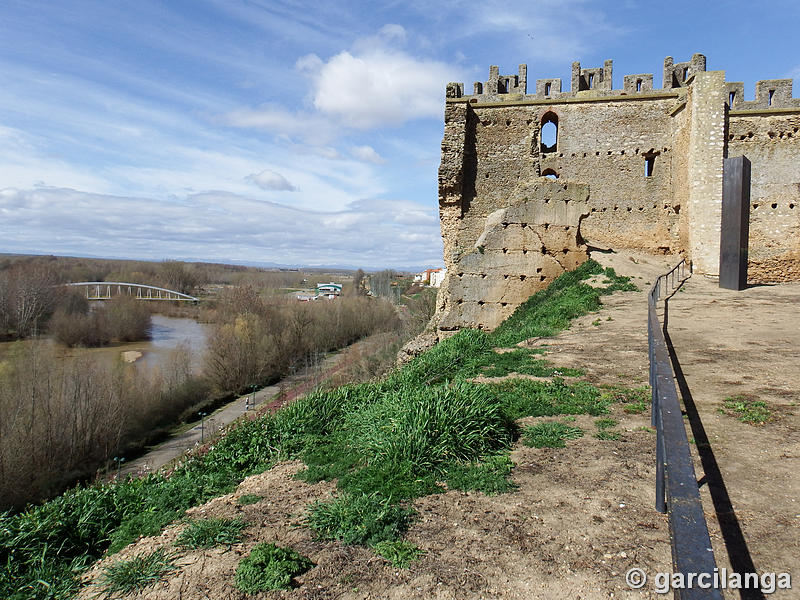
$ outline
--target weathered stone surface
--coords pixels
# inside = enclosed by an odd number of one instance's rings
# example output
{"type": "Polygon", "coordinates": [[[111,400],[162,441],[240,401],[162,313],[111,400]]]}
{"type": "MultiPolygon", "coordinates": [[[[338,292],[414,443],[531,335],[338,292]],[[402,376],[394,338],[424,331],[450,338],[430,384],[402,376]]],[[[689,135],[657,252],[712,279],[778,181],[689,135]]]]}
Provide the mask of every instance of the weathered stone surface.
{"type": "Polygon", "coordinates": [[[447,275],[439,296],[439,310],[434,320],[439,330],[452,330],[464,327],[493,329],[531,295],[549,284],[555,277],[586,260],[587,252],[579,233],[580,222],[588,213],[588,187],[582,184],[564,183],[541,177],[519,183],[500,203],[504,206],[484,216],[481,230],[477,229],[478,218],[470,219],[470,227],[464,226],[463,220],[442,220],[443,237],[455,244],[456,249],[446,254],[447,275]]]}

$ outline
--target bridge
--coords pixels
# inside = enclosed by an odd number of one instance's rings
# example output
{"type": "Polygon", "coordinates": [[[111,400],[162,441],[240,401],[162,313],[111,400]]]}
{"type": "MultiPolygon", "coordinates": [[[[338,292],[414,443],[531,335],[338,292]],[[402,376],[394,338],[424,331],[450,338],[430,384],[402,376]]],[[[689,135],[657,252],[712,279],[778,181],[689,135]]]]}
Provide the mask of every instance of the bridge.
{"type": "Polygon", "coordinates": [[[110,300],[113,296],[124,295],[132,296],[139,300],[151,300],[155,301],[162,300],[199,302],[198,298],[172,290],[143,284],[120,282],[75,282],[64,285],[71,287],[83,287],[86,291],[86,299],[91,300],[110,300]]]}

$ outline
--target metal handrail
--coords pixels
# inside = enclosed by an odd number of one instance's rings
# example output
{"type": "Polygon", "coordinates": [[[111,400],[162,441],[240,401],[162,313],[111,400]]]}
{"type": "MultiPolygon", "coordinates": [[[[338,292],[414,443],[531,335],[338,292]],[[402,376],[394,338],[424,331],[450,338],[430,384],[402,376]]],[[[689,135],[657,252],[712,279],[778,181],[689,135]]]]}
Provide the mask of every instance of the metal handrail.
{"type": "MultiPolygon", "coordinates": [[[[657,431],[656,452],[656,509],[663,513],[668,513],[674,573],[715,574],[717,567],[709,535],[674,379],[674,375],[664,333],[666,322],[662,328],[657,312],[657,304],[662,298],[666,300],[676,292],[691,273],[691,266],[683,259],[670,270],[657,278],[651,287],[648,298],[648,339],[652,403],[651,424],[657,431]]],[[[693,587],[686,589],[675,589],[676,598],[688,600],[710,599],[723,600],[720,589],[693,587]]]]}

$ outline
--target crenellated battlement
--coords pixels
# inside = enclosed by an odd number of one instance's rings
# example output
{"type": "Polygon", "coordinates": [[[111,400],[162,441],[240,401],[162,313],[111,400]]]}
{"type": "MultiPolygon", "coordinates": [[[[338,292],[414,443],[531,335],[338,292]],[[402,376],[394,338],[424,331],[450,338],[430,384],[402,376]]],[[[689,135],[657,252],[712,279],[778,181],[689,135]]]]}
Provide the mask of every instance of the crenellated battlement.
{"type": "Polygon", "coordinates": [[[448,83],[439,178],[439,206],[447,274],[439,294],[435,324],[443,338],[459,327],[492,328],[530,295],[584,259],[587,247],[681,254],[692,260],[695,271],[712,276],[719,271],[724,158],[745,155],[752,164],[748,257],[750,282],[800,280],[800,101],[792,97],[792,79],[772,79],[756,82],[754,100],[745,99],[743,82],[726,82],[724,71],[708,71],[704,54],[696,54],[683,63],[666,56],[660,83],[652,73],[627,74],[614,85],[612,60],[591,67],[572,62],[569,82],[556,77],[535,79],[529,94],[525,63],[512,75],[502,75],[498,66],[491,66],[487,82],[476,82],[468,96],[462,83],[448,83]]]}
{"type": "MultiPolygon", "coordinates": [[[[613,84],[613,60],[606,60],[602,67],[583,68],[578,61],[572,63],[569,92],[562,90],[562,78],[537,79],[534,92],[529,94],[527,88],[527,64],[520,64],[516,75],[501,75],[498,66],[491,65],[487,82],[474,82],[472,94],[465,94],[465,84],[453,82],[448,84],[446,94],[447,99],[461,99],[471,102],[491,102],[548,100],[555,101],[594,97],[643,95],[662,95],[666,92],[682,93],[681,90],[688,87],[698,73],[706,72],[706,56],[696,52],[689,61],[677,62],[670,55],[663,60],[662,88],[655,88],[653,73],[645,73],[624,75],[622,88],[614,89],[613,84]]],[[[726,82],[728,105],[733,110],[766,110],[778,108],[800,108],[800,98],[792,98],[792,79],[776,79],[756,82],[755,100],[745,101],[743,84],[739,82],[726,82]]]]}

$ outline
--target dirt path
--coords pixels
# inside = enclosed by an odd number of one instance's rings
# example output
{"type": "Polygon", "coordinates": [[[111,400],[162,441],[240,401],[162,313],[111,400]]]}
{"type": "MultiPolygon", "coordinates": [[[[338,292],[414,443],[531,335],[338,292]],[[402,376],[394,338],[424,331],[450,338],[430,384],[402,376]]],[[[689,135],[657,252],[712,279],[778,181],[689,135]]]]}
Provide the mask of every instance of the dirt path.
{"type": "Polygon", "coordinates": [[[698,474],[705,474],[708,482],[701,490],[719,566],[761,572],[789,572],[797,578],[795,587],[800,586],[800,427],[798,379],[800,375],[800,283],[753,287],[740,292],[720,289],[716,282],[695,276],[669,303],[669,332],[678,362],[678,381],[685,380],[683,396],[690,423],[687,434],[696,440],[698,474]],[[741,422],[723,403],[735,396],[766,402],[772,416],[766,424],[755,426],[741,422]]]}
{"type": "Polygon", "coordinates": [[[359,346],[370,342],[363,340],[341,351],[328,354],[319,365],[306,368],[272,385],[242,396],[211,413],[202,422],[183,432],[173,436],[144,455],[126,464],[120,471],[120,478],[129,475],[138,476],[157,471],[199,444],[212,438],[219,429],[233,422],[248,412],[274,410],[315,388],[348,365],[348,349],[356,350],[359,346]]]}
{"type": "MultiPolygon", "coordinates": [[[[246,479],[235,492],[189,511],[196,516],[242,516],[249,524],[244,542],[229,549],[187,552],[180,560],[181,570],[140,596],[155,599],[245,598],[232,585],[236,562],[260,541],[290,545],[317,565],[299,579],[296,590],[261,594],[259,598],[354,599],[470,599],[511,598],[549,600],[567,598],[579,600],[662,598],[651,582],[639,591],[628,588],[624,573],[637,566],[651,575],[672,570],[667,518],[654,510],[654,438],[647,413],[627,414],[619,403],[611,408],[620,440],[597,440],[594,418],[580,415],[575,421],[587,434],[559,449],[536,449],[518,445],[512,453],[517,491],[496,496],[453,490],[419,499],[413,503],[419,515],[406,536],[427,553],[408,569],[396,569],[368,549],[315,540],[308,529],[299,526],[309,501],[329,496],[333,486],[325,482],[312,485],[292,479],[301,464],[284,462],[269,471],[246,479]],[[235,498],[244,493],[261,495],[262,502],[240,507],[235,498]]],[[[800,372],[797,350],[800,285],[750,289],[742,293],[722,292],[697,276],[670,303],[670,332],[701,419],[704,424],[755,566],[760,570],[786,570],[800,575],[798,545],[798,435],[794,381],[800,372]],[[753,427],[716,412],[725,396],[737,393],[751,393],[769,401],[778,419],[761,427],[753,427]]],[[[678,259],[616,253],[595,255],[602,264],[613,266],[620,274],[634,276],[640,292],[618,293],[606,298],[600,311],[577,319],[568,330],[547,341],[548,359],[558,365],[585,369],[589,382],[637,387],[647,384],[646,292],[656,275],[668,269],[678,259]]],[[[703,499],[719,564],[725,566],[730,561],[707,486],[703,486],[703,499]]],[[[170,545],[184,524],[176,524],[159,537],[142,539],[111,560],[170,545]]],[[[85,579],[95,578],[105,563],[101,562],[85,579]]],[[[791,598],[793,593],[777,592],[775,598],[791,598]]],[[[698,458],[698,477],[704,472],[698,458]]],[[[91,587],[81,597],[90,598],[91,587]]]]}

